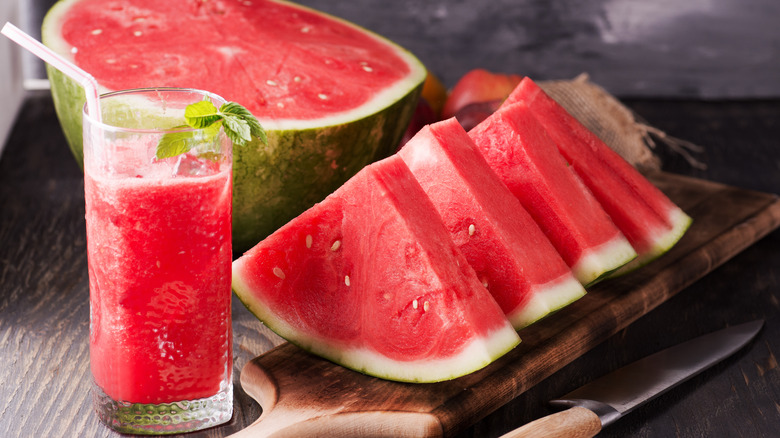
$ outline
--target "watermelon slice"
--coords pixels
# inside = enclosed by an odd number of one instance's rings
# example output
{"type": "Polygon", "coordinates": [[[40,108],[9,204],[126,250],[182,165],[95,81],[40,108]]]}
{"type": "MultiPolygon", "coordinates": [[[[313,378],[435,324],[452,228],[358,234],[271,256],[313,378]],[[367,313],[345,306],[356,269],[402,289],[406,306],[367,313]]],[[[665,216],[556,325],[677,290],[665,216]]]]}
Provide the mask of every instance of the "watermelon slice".
{"type": "MultiPolygon", "coordinates": [[[[43,21],[42,36],[44,43],[94,76],[104,91],[144,87],[181,87],[203,89],[244,105],[258,118],[269,133],[268,145],[255,142],[234,150],[233,248],[242,252],[337,188],[366,164],[394,153],[413,113],[426,75],[426,69],[411,53],[381,37],[346,21],[288,2],[265,0],[240,1],[80,0],[60,0],[50,10],[43,21]]],[[[49,66],[48,73],[57,113],[69,144],[80,164],[82,157],[81,111],[85,98],[81,86],[49,66]]]]}
{"type": "Polygon", "coordinates": [[[628,241],[612,222],[600,205],[569,166],[543,128],[523,102],[501,107],[501,108],[470,131],[470,135],[490,165],[509,189],[521,202],[545,233],[582,284],[589,285],[624,265],[637,256],[628,241]]]}
{"type": "Polygon", "coordinates": [[[613,221],[628,239],[638,254],[637,258],[620,271],[625,272],[649,262],[669,250],[682,236],[691,224],[692,219],[633,167],[570,114],[530,79],[525,77],[505,101],[504,106],[523,101],[543,126],[562,154],[609,215],[613,221]]]}
{"type": "Polygon", "coordinates": [[[433,205],[400,157],[393,156],[365,168],[330,196],[281,228],[236,260],[233,265],[233,289],[250,311],[281,336],[304,349],[347,367],[373,376],[400,381],[429,382],[450,379],[479,369],[511,349],[520,341],[516,332],[455,245],[433,205]]]}
{"type": "Polygon", "coordinates": [[[518,330],[583,296],[585,291],[570,269],[533,219],[490,167],[455,117],[423,127],[399,152],[441,215],[454,241],[514,326],[518,330]]]}

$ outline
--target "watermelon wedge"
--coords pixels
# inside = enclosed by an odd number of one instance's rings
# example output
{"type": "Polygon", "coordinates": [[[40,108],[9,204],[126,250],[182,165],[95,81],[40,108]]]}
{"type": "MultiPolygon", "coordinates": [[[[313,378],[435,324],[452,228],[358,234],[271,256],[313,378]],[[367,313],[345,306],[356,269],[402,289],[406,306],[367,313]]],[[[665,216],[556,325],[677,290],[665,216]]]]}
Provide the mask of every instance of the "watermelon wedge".
{"type": "Polygon", "coordinates": [[[454,241],[515,328],[519,330],[583,296],[585,290],[545,235],[517,199],[498,178],[455,117],[424,127],[398,152],[419,182],[443,219],[454,241]]]}
{"type": "Polygon", "coordinates": [[[502,107],[471,130],[469,134],[489,164],[508,188],[520,201],[544,232],[583,285],[590,285],[624,265],[636,257],[636,253],[628,241],[612,222],[600,205],[569,166],[527,105],[521,102],[502,107]]]}
{"type": "MultiPolygon", "coordinates": [[[[234,151],[233,248],[244,251],[330,193],[367,164],[394,153],[413,113],[427,72],[424,67],[411,53],[383,38],[344,20],[292,3],[268,0],[237,1],[129,0],[60,0],[50,9],[43,22],[42,39],[45,44],[93,75],[104,92],[122,89],[165,86],[203,89],[244,105],[259,119],[270,136],[267,146],[256,141],[234,151]]],[[[55,108],[70,147],[79,163],[82,159],[81,111],[85,100],[81,87],[52,67],[47,67],[55,108]]]]}
{"type": "Polygon", "coordinates": [[[483,367],[516,346],[520,338],[454,243],[433,205],[400,157],[393,156],[365,168],[331,195],[263,240],[233,263],[233,289],[250,311],[281,336],[304,349],[349,368],[381,378],[412,382],[429,382],[445,380],[469,373],[483,367]]]}
{"type": "Polygon", "coordinates": [[[692,219],[633,167],[570,114],[527,76],[518,85],[503,104],[507,106],[517,102],[524,102],[543,126],[562,154],[632,245],[639,256],[620,271],[625,272],[646,264],[669,250],[682,236],[691,224],[692,219]]]}

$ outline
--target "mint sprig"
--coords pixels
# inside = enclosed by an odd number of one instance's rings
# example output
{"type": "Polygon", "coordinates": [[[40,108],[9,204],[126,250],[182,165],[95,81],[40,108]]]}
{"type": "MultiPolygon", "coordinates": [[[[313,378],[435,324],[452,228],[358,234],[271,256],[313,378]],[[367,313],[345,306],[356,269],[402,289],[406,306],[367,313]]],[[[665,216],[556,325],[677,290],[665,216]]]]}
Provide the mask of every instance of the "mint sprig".
{"type": "MultiPolygon", "coordinates": [[[[219,109],[209,100],[204,100],[188,105],[185,109],[184,117],[187,124],[175,128],[182,128],[191,127],[197,129],[204,129],[207,136],[212,138],[218,134],[220,126],[225,132],[234,145],[241,146],[252,140],[252,136],[259,138],[265,145],[267,141],[267,136],[259,121],[245,108],[236,102],[225,102],[219,109]]],[[[156,157],[162,159],[179,155],[188,152],[197,144],[193,131],[170,132],[163,136],[157,146],[156,157]]]]}

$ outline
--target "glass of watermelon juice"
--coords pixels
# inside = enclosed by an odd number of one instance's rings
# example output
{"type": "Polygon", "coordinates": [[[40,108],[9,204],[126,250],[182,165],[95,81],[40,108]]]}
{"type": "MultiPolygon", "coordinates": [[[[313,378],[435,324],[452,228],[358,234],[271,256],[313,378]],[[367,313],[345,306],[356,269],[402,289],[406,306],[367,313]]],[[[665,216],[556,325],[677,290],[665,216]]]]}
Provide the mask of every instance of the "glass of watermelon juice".
{"type": "Polygon", "coordinates": [[[101,122],[83,112],[83,134],[87,238],[90,297],[90,365],[93,378],[93,403],[100,419],[116,431],[145,434],[176,433],[206,428],[228,421],[232,415],[231,242],[232,170],[231,142],[222,130],[184,128],[184,107],[208,97],[218,108],[225,100],[203,91],[180,89],[145,89],[122,91],[101,95],[101,122]],[[156,147],[165,133],[193,147],[189,152],[163,159],[156,158],[156,147]]]}

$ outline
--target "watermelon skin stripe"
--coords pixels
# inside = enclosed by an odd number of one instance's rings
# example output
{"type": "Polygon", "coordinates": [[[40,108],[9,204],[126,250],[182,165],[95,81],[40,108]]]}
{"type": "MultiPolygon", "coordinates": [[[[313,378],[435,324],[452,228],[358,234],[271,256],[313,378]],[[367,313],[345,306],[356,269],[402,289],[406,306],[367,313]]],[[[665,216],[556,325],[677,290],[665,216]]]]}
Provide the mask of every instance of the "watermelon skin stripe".
{"type": "Polygon", "coordinates": [[[692,219],[641,174],[541,89],[532,79],[525,77],[517,86],[502,105],[508,106],[522,101],[531,109],[534,116],[544,127],[562,154],[632,245],[639,256],[617,272],[624,273],[642,266],[660,256],[674,246],[690,226],[692,219]]]}

